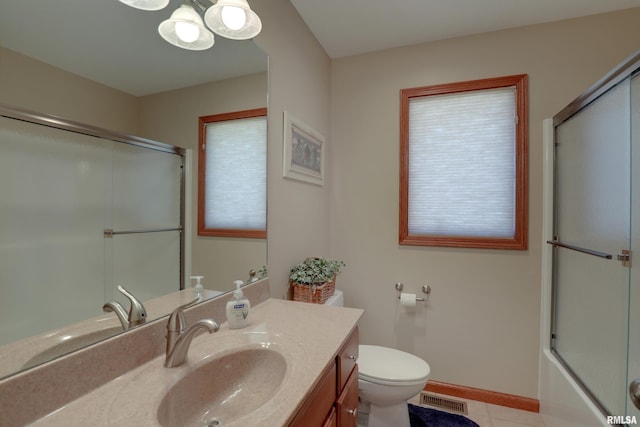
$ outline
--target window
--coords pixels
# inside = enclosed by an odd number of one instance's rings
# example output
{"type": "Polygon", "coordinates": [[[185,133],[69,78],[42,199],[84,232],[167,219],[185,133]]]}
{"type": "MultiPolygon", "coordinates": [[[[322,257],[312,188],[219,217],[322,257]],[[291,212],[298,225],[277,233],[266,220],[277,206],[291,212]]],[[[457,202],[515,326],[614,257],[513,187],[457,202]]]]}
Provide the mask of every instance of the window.
{"type": "Polygon", "coordinates": [[[266,192],[267,108],[200,117],[199,122],[198,211],[198,235],[250,238],[266,238],[266,192]]]}
{"type": "Polygon", "coordinates": [[[527,75],[511,76],[401,90],[400,199],[399,243],[404,245],[441,246],[504,249],[527,249],[527,75]]]}

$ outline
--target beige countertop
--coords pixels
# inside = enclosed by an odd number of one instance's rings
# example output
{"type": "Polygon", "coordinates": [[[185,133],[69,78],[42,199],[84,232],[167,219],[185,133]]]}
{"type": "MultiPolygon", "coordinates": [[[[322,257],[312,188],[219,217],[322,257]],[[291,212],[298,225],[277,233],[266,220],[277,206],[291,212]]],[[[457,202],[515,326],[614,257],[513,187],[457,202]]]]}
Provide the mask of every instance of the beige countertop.
{"type": "MultiPolygon", "coordinates": [[[[212,334],[202,334],[194,338],[185,364],[175,368],[164,368],[164,355],[159,356],[112,380],[31,424],[35,426],[155,426],[160,425],[156,417],[158,406],[168,389],[185,375],[207,362],[207,358],[233,353],[239,347],[250,347],[270,345],[284,354],[287,364],[285,378],[282,384],[273,387],[265,404],[251,413],[246,409],[258,405],[253,399],[260,396],[252,395],[252,390],[244,390],[236,396],[238,401],[233,405],[228,404],[235,396],[225,399],[225,404],[237,413],[247,412],[239,417],[234,413],[234,422],[224,422],[223,426],[284,426],[290,421],[307,394],[319,379],[325,367],[332,362],[342,344],[356,325],[363,310],[302,303],[269,298],[251,309],[248,327],[237,330],[229,330],[225,321],[219,331],[212,334]]],[[[79,381],[101,367],[96,366],[77,373],[79,381]]],[[[261,395],[264,400],[264,389],[261,395]]]]}

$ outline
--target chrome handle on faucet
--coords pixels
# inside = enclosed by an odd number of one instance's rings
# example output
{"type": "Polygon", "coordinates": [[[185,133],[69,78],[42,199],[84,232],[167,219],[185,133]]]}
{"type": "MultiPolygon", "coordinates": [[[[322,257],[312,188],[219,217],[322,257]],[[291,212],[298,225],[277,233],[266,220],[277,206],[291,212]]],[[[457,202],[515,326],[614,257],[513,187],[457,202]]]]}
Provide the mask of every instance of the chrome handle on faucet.
{"type": "Polygon", "coordinates": [[[189,308],[197,303],[201,300],[201,296],[192,301],[178,307],[171,313],[169,320],[167,324],[167,330],[171,332],[181,332],[184,330],[185,324],[184,314],[183,311],[188,308],[189,308]]]}
{"type": "Polygon", "coordinates": [[[128,314],[128,322],[130,327],[142,324],[146,322],[146,317],[147,315],[145,307],[142,304],[136,297],[119,284],[118,289],[123,295],[129,299],[130,303],[130,308],[128,314]]]}

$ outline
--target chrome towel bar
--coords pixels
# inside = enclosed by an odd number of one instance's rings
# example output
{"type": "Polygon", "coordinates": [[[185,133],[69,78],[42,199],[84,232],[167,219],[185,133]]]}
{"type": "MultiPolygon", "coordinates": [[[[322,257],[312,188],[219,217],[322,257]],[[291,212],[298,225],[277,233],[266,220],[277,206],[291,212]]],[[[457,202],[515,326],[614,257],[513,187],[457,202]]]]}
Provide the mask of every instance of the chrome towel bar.
{"type": "Polygon", "coordinates": [[[115,235],[134,234],[152,233],[161,232],[178,231],[182,232],[183,229],[180,225],[179,227],[171,228],[148,229],[144,230],[135,230],[115,231],[111,229],[104,229],[104,238],[111,238],[115,235]]]}
{"type": "Polygon", "coordinates": [[[609,254],[593,250],[587,249],[572,245],[564,243],[558,240],[550,240],[545,242],[554,246],[560,247],[572,250],[591,255],[602,258],[608,259],[612,259],[614,257],[610,254],[609,254]]]}

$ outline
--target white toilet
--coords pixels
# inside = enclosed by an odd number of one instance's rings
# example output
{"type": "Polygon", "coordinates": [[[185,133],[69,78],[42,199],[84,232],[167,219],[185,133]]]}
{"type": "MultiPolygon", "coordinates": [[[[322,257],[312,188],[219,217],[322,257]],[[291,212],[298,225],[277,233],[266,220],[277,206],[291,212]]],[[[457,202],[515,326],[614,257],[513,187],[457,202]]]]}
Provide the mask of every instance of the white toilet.
{"type": "MultiPolygon", "coordinates": [[[[365,422],[368,414],[368,427],[410,427],[407,400],[422,391],[427,382],[430,371],[428,363],[418,357],[411,354],[390,348],[370,345],[360,345],[358,358],[359,378],[360,413],[359,424],[365,422]]],[[[344,306],[344,301],[342,291],[335,291],[334,295],[327,300],[325,304],[336,306],[344,306]]]]}

